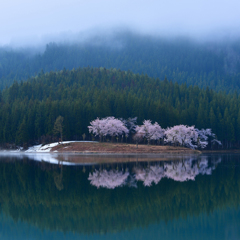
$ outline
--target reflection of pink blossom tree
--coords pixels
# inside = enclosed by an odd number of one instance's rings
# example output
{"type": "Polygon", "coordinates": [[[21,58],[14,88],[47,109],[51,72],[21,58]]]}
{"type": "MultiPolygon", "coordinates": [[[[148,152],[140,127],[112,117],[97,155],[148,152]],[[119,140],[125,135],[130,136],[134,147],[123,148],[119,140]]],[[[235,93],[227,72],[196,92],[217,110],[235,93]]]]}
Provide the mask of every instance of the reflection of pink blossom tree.
{"type": "Polygon", "coordinates": [[[136,167],[134,168],[135,176],[136,180],[139,181],[143,181],[144,186],[151,186],[151,185],[153,181],[156,185],[164,176],[164,168],[158,165],[154,165],[156,166],[151,166],[145,169],[143,168],[136,167]]]}
{"type": "Polygon", "coordinates": [[[172,162],[168,163],[164,163],[164,166],[160,166],[158,165],[147,167],[148,168],[136,167],[134,169],[135,177],[137,181],[143,181],[144,186],[150,186],[153,182],[156,184],[163,178],[165,177],[173,180],[182,182],[190,180],[194,181],[196,176],[200,174],[204,175],[205,174],[210,175],[215,168],[218,163],[221,162],[221,159],[217,159],[219,160],[213,162],[213,166],[209,167],[208,165],[208,161],[206,157],[204,157],[197,161],[193,158],[183,161],[172,162]]]}
{"type": "MultiPolygon", "coordinates": [[[[191,159],[186,161],[180,162],[178,162],[166,163],[164,167],[165,167],[165,176],[176,181],[180,181],[181,182],[189,180],[193,180],[195,179],[195,175],[197,175],[192,167],[192,161],[191,159]]],[[[207,165],[206,166],[207,168],[207,165]]]]}
{"type": "Polygon", "coordinates": [[[153,125],[150,120],[144,120],[143,123],[143,125],[139,126],[136,127],[136,132],[137,136],[141,136],[141,135],[147,139],[149,145],[150,141],[151,140],[157,140],[163,138],[164,134],[164,130],[160,127],[158,123],[156,121],[153,125]]]}
{"type": "Polygon", "coordinates": [[[120,186],[124,186],[126,184],[129,173],[128,171],[124,172],[115,170],[112,170],[108,171],[104,169],[105,170],[94,170],[96,171],[91,174],[90,172],[88,179],[94,187],[95,185],[97,188],[102,187],[110,189],[113,189],[120,186]]]}
{"type": "Polygon", "coordinates": [[[200,174],[204,175],[205,174],[210,175],[215,168],[217,164],[222,160],[218,159],[211,168],[208,165],[208,161],[206,157],[202,157],[200,161],[195,161],[191,158],[188,160],[183,161],[179,162],[166,163],[164,166],[165,170],[165,176],[176,181],[180,181],[181,182],[189,180],[195,180],[195,177],[200,174]]]}
{"type": "Polygon", "coordinates": [[[166,162],[161,166],[158,164],[150,166],[144,168],[140,166],[135,166],[133,169],[133,174],[130,175],[129,170],[124,171],[112,170],[96,170],[92,173],[90,173],[88,178],[93,186],[106,188],[111,189],[122,186],[137,187],[136,181],[142,181],[144,186],[151,186],[153,183],[158,184],[162,178],[166,177],[175,181],[183,182],[190,180],[194,181],[197,175],[201,174],[203,175],[205,174],[210,175],[215,168],[216,168],[217,164],[221,162],[220,158],[211,161],[212,165],[210,167],[206,157],[202,157],[199,159],[191,158],[186,160],[180,161],[166,162]]]}

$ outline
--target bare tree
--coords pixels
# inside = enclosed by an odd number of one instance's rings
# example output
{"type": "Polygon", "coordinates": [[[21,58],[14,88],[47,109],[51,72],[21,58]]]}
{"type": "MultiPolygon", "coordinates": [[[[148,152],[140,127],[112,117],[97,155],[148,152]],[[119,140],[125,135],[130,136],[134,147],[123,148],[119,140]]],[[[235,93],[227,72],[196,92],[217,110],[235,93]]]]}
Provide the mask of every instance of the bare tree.
{"type": "Polygon", "coordinates": [[[140,143],[142,141],[144,137],[144,133],[140,132],[136,132],[133,137],[133,139],[136,143],[136,148],[138,148],[139,141],[140,143]]]}

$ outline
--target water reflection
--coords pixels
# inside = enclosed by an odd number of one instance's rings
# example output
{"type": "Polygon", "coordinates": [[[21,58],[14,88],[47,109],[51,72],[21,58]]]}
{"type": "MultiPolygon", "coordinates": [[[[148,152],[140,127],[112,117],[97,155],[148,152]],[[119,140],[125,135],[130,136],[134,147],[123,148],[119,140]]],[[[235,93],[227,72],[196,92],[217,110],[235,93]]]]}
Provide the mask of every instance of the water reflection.
{"type": "Polygon", "coordinates": [[[181,160],[187,160],[192,157],[196,160],[196,154],[191,155],[189,154],[184,155],[178,154],[140,154],[142,155],[134,154],[96,154],[88,153],[90,154],[83,153],[85,154],[77,153],[38,153],[14,152],[0,151],[0,159],[5,157],[10,158],[15,158],[22,159],[27,158],[31,160],[53,164],[57,164],[61,163],[61,165],[88,165],[108,163],[124,163],[137,162],[160,161],[167,161],[174,160],[172,161],[181,160]]]}
{"type": "Polygon", "coordinates": [[[90,173],[88,178],[91,182],[91,184],[99,188],[100,187],[104,187],[110,189],[114,189],[115,187],[124,186],[127,182],[128,176],[129,178],[129,174],[128,170],[125,172],[116,170],[112,170],[108,171],[105,169],[101,170],[95,170],[95,172],[91,173],[90,173]]]}
{"type": "Polygon", "coordinates": [[[13,160],[19,159],[21,160],[26,158],[32,160],[40,162],[44,162],[52,164],[60,164],[61,162],[61,165],[77,165],[76,163],[69,161],[68,155],[61,155],[54,153],[25,153],[20,152],[14,153],[16,152],[11,152],[3,151],[5,152],[0,152],[0,159],[15,159],[13,160]]]}
{"type": "Polygon", "coordinates": [[[205,174],[210,175],[212,172],[221,161],[221,158],[212,161],[210,166],[206,156],[204,157],[192,158],[186,160],[170,162],[164,162],[160,163],[150,164],[146,166],[139,164],[133,168],[131,173],[127,167],[125,170],[119,170],[95,169],[94,173],[89,173],[88,179],[93,186],[106,188],[113,189],[117,187],[121,187],[126,185],[132,187],[137,187],[137,181],[142,181],[144,185],[149,187],[153,183],[158,184],[161,179],[165,178],[172,179],[176,181],[182,182],[190,180],[195,180],[195,177],[200,174],[204,175],[205,174]]]}
{"type": "Polygon", "coordinates": [[[41,239],[160,239],[224,239],[225,230],[230,232],[230,227],[236,222],[236,230],[240,225],[240,175],[240,155],[213,155],[197,156],[184,160],[162,162],[157,159],[151,159],[147,162],[129,162],[105,163],[80,166],[67,166],[60,164],[50,164],[43,161],[33,161],[27,156],[16,156],[2,157],[0,163],[0,232],[5,234],[5,239],[39,239],[33,236],[41,231],[41,239]],[[96,186],[92,185],[89,177],[96,175],[96,186]],[[12,238],[13,233],[18,233],[19,238],[12,238]],[[31,237],[27,236],[30,230],[32,229],[31,237]]]}

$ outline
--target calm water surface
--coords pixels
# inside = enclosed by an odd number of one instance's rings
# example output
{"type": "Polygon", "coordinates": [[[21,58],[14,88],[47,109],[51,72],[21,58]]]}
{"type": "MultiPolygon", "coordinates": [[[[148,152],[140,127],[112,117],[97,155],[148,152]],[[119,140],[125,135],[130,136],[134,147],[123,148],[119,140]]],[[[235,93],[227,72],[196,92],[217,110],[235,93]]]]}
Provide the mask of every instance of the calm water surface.
{"type": "Polygon", "coordinates": [[[240,239],[240,154],[220,154],[185,156],[172,156],[168,162],[166,156],[157,157],[143,156],[128,156],[124,158],[119,157],[91,156],[83,157],[72,155],[26,154],[0,154],[0,239],[71,239],[168,239],[240,239]],[[76,162],[70,164],[67,160],[76,162]],[[110,163],[115,159],[116,163],[110,163]]]}

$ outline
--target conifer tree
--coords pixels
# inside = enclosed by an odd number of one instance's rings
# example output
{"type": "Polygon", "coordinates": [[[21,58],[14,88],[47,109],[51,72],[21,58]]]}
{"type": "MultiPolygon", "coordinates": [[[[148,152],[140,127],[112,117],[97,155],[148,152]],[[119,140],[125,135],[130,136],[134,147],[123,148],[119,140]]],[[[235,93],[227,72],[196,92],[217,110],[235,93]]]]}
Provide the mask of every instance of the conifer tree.
{"type": "Polygon", "coordinates": [[[63,122],[64,118],[62,116],[58,116],[54,124],[54,126],[53,131],[55,135],[60,134],[61,140],[62,143],[63,139],[62,141],[63,135],[63,122]]]}

